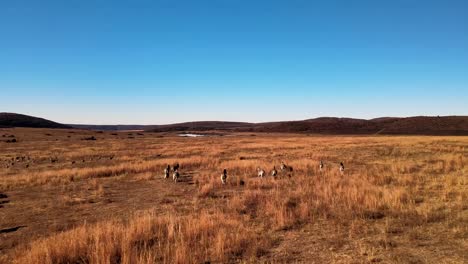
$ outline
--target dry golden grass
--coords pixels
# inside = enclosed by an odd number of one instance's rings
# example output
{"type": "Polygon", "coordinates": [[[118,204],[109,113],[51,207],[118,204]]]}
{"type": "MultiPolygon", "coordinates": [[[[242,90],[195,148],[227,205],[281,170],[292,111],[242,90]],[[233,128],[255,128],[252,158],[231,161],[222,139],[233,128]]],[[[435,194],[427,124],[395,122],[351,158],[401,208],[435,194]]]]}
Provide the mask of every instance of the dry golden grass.
{"type": "MultiPolygon", "coordinates": [[[[5,162],[21,155],[32,156],[29,168],[16,164],[0,171],[0,189],[7,194],[27,190],[41,190],[60,185],[65,192],[60,201],[71,210],[87,202],[114,198],[121,194],[105,186],[110,182],[125,185],[140,181],[182,195],[174,199],[166,197],[152,209],[132,204],[132,216],[121,218],[104,215],[91,223],[80,223],[61,232],[26,241],[10,249],[4,261],[20,263],[137,263],[268,262],[317,262],[358,263],[367,262],[408,263],[465,263],[468,258],[468,173],[466,166],[468,155],[468,137],[355,137],[347,136],[325,137],[301,135],[237,134],[218,137],[180,138],[173,135],[147,134],[130,140],[123,132],[113,136],[109,133],[97,134],[95,143],[66,137],[68,130],[51,133],[57,140],[34,136],[39,130],[17,130],[29,139],[14,145],[0,143],[5,150],[0,157],[5,162]],[[182,181],[176,184],[162,178],[163,167],[177,162],[181,164],[182,181]],[[277,179],[270,177],[274,164],[278,170],[281,160],[293,167],[293,173],[280,173],[277,179]],[[222,185],[219,176],[224,168],[228,170],[228,184],[222,185]],[[256,177],[256,167],[264,168],[268,175],[262,179],[256,177]],[[342,160],[347,170],[341,175],[337,166],[342,160]],[[319,172],[318,163],[322,159],[326,168],[319,172]],[[59,161],[51,164],[48,158],[57,155],[59,161]]],[[[78,131],[71,135],[78,137],[92,133],[78,131]]],[[[98,211],[103,205],[97,202],[92,205],[98,211]]],[[[159,188],[153,195],[158,197],[159,188]]]]}
{"type": "Polygon", "coordinates": [[[148,212],[142,215],[133,217],[128,223],[109,221],[90,226],[85,225],[57,235],[37,241],[25,256],[21,256],[14,262],[21,263],[156,263],[198,263],[209,260],[225,262],[233,258],[254,258],[260,249],[255,235],[241,224],[238,219],[229,217],[221,213],[194,213],[189,216],[182,217],[168,216],[159,216],[148,212]]]}

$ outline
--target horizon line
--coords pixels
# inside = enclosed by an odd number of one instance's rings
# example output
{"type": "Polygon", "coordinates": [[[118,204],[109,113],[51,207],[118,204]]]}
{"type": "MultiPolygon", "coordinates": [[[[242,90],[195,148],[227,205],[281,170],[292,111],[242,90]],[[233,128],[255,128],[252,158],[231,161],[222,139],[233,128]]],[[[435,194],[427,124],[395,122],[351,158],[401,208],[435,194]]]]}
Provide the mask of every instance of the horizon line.
{"type": "Polygon", "coordinates": [[[179,122],[160,124],[141,124],[136,123],[126,124],[121,123],[113,124],[84,123],[66,122],[61,122],[45,117],[33,115],[17,113],[13,112],[0,112],[0,114],[14,114],[28,116],[45,119],[54,122],[61,124],[68,125],[76,125],[99,126],[159,126],[179,124],[189,123],[210,122],[240,123],[249,124],[276,123],[274,122],[294,122],[312,120],[324,118],[349,119],[370,121],[372,120],[386,118],[402,118],[425,117],[463,117],[468,115],[423,115],[401,116],[383,116],[371,118],[345,117],[347,116],[321,116],[303,119],[279,120],[270,121],[250,122],[243,121],[221,120],[196,120],[179,122]]]}

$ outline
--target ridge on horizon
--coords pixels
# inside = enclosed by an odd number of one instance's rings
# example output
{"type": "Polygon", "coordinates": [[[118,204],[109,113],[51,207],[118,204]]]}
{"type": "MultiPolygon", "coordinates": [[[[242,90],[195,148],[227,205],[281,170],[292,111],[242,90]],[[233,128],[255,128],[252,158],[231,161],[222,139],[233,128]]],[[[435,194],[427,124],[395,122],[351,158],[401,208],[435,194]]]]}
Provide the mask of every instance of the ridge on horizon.
{"type": "Polygon", "coordinates": [[[186,122],[163,125],[107,125],[63,124],[58,123],[42,118],[13,113],[0,113],[0,127],[21,127],[44,128],[71,128],[95,130],[143,130],[153,132],[168,132],[201,131],[218,130],[236,132],[265,132],[331,134],[335,135],[340,134],[357,134],[361,135],[380,134],[395,134],[402,135],[406,134],[415,135],[468,135],[468,116],[424,116],[402,117],[383,117],[368,119],[362,119],[343,117],[320,117],[311,119],[288,121],[265,122],[257,123],[226,121],[198,121],[186,122]]]}

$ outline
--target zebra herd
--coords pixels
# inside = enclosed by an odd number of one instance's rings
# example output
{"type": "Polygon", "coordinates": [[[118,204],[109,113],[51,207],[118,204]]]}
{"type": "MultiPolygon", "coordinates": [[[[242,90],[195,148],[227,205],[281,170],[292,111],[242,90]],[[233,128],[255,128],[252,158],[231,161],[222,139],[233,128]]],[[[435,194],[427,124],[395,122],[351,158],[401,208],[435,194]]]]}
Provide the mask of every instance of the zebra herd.
{"type": "MultiPolygon", "coordinates": [[[[180,166],[179,163],[177,163],[173,166],[172,170],[173,174],[173,181],[176,182],[177,182],[180,176],[179,171],[178,171],[180,166]]],[[[169,178],[170,172],[171,172],[171,168],[170,165],[166,165],[168,166],[164,169],[164,177],[165,179],[169,178]]]]}
{"type": "MultiPolygon", "coordinates": [[[[180,166],[177,162],[172,168],[169,164],[164,170],[164,179],[169,179],[170,174],[172,170],[172,177],[174,182],[178,182],[180,176],[179,171],[180,166]]],[[[281,161],[280,167],[281,173],[287,173],[290,178],[293,171],[293,167],[288,165],[281,161]]],[[[224,169],[221,175],[221,180],[222,184],[226,184],[228,175],[227,173],[227,169],[224,169]]],[[[264,178],[266,175],[266,171],[259,167],[257,167],[257,176],[260,178],[264,178]]],[[[276,166],[275,165],[269,174],[274,178],[278,175],[278,171],[276,170],[276,166]]],[[[343,162],[340,162],[339,166],[339,170],[342,175],[345,169],[343,162]]],[[[319,171],[322,172],[325,166],[322,160],[320,160],[319,165],[319,171]]]]}

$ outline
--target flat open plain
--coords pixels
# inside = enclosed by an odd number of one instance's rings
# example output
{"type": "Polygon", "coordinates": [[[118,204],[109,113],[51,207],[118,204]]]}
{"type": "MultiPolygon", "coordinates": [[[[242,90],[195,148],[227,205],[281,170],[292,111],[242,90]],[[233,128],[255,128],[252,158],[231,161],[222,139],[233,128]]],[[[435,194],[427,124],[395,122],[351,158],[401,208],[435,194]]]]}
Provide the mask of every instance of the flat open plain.
{"type": "Polygon", "coordinates": [[[468,263],[468,137],[398,136],[321,136],[317,135],[219,132],[203,137],[180,137],[173,133],[149,133],[136,131],[112,132],[60,129],[0,129],[0,263],[218,263],[257,262],[276,263],[468,263]],[[176,183],[169,179],[162,179],[165,165],[180,163],[180,181],[176,183]],[[276,179],[269,174],[275,165],[278,171],[282,161],[293,168],[292,172],[279,172],[276,179]],[[220,175],[223,169],[228,169],[227,185],[221,185],[220,175]],[[265,169],[267,177],[257,177],[257,167],[265,169]],[[346,166],[343,174],[338,171],[340,161],[346,166]],[[324,170],[319,170],[319,160],[324,162],[324,170]],[[14,137],[18,142],[7,143],[14,137]]]}

